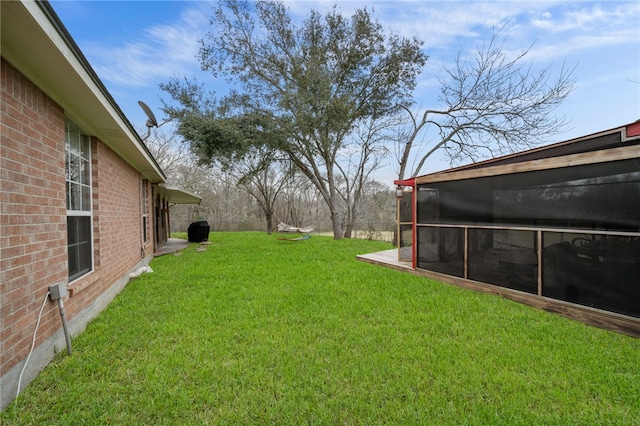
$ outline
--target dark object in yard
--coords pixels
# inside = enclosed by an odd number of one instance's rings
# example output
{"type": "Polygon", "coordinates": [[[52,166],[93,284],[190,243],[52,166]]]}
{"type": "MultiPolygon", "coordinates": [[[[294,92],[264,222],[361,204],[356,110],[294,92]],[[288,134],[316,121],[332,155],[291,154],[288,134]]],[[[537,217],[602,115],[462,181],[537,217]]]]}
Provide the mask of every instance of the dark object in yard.
{"type": "Polygon", "coordinates": [[[207,221],[197,221],[199,222],[194,222],[189,225],[188,230],[188,242],[194,242],[199,243],[208,240],[208,236],[210,231],[210,227],[207,221]]]}

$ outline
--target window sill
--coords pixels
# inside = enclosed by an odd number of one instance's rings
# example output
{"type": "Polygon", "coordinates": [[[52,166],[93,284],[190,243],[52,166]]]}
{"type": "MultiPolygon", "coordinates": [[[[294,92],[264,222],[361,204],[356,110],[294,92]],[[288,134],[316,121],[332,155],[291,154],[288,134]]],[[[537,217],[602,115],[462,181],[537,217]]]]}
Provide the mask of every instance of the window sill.
{"type": "Polygon", "coordinates": [[[70,297],[73,297],[99,280],[99,274],[96,274],[94,270],[86,275],[76,280],[72,283],[68,285],[68,289],[70,297]]]}

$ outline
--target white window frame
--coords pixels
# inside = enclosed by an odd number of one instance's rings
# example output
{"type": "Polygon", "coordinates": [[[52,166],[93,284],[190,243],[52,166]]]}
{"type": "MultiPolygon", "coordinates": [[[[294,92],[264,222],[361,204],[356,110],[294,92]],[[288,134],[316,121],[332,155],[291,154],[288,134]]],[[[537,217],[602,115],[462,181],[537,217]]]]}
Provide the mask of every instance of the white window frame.
{"type": "MultiPolygon", "coordinates": [[[[83,277],[95,270],[94,259],[93,209],[92,178],[92,155],[90,138],[74,123],[67,119],[65,122],[65,188],[67,212],[67,218],[72,217],[89,217],[89,249],[88,254],[90,258],[88,269],[71,275],[71,270],[68,269],[70,283],[83,277]],[[80,172],[78,178],[72,177],[70,164],[72,164],[72,157],[81,164],[85,164],[86,170],[83,177],[82,166],[80,172]],[[70,194],[72,185],[80,189],[80,209],[77,209],[70,199],[70,194]],[[80,154],[74,153],[71,148],[72,142],[76,142],[80,147],[80,154]],[[86,143],[86,157],[83,156],[82,145],[86,143]],[[73,135],[78,135],[79,141],[71,141],[73,135]]],[[[67,239],[67,245],[68,267],[69,269],[71,258],[69,239],[67,239]]],[[[67,223],[67,231],[69,236],[68,221],[67,223]]]]}

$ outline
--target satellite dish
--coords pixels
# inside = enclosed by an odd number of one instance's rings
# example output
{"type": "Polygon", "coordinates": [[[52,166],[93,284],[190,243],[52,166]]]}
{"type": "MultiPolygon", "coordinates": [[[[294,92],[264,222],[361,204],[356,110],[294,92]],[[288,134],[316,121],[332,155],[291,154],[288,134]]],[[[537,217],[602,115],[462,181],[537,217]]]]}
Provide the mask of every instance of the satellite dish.
{"type": "Polygon", "coordinates": [[[138,101],[138,103],[148,118],[146,125],[149,129],[152,127],[159,127],[156,119],[153,113],[149,107],[143,102],[142,101],[138,101]]]}

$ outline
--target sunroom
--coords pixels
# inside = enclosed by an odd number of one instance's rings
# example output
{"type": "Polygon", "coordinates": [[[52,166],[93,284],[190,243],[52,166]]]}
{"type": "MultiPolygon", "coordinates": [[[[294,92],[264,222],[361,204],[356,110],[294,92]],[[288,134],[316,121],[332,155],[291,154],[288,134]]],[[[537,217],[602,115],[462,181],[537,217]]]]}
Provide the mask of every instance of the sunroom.
{"type": "Polygon", "coordinates": [[[626,126],[533,150],[403,181],[396,181],[400,191],[398,220],[399,260],[411,261],[414,269],[434,274],[456,284],[499,293],[517,300],[635,335],[640,335],[640,122],[626,126]]]}

